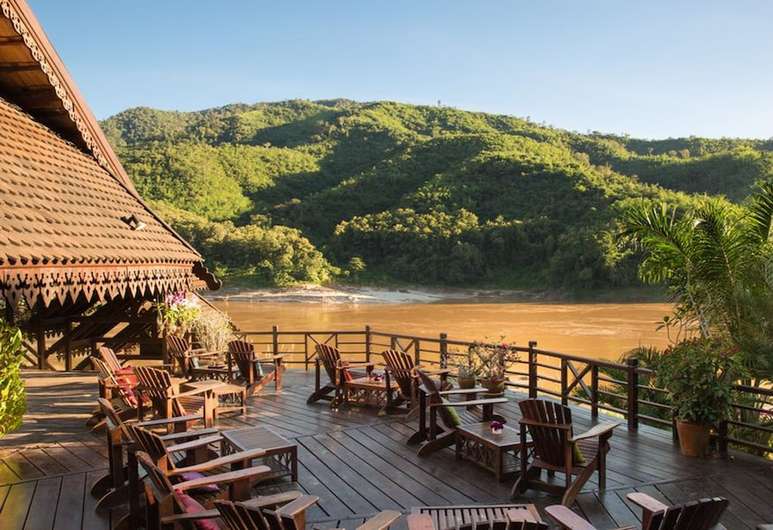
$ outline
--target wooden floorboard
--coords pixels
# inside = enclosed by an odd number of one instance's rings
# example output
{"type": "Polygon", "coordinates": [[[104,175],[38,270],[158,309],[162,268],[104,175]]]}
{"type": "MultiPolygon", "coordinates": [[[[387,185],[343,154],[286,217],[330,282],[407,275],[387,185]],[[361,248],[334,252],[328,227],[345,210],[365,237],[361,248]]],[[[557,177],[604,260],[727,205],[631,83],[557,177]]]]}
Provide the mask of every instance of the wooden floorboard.
{"type": "MultiPolygon", "coordinates": [[[[263,424],[299,444],[300,475],[298,484],[283,480],[259,485],[255,492],[265,494],[295,489],[320,497],[320,503],[309,512],[309,528],[354,528],[383,508],[407,512],[414,506],[508,502],[512,479],[498,484],[490,473],[469,462],[456,460],[450,448],[422,459],[404,442],[415,429],[415,421],[406,421],[400,416],[379,416],[371,409],[331,410],[328,402],[306,403],[313,381],[312,373],[288,371],[282,393],[267,388],[263,394],[250,398],[247,415],[223,417],[217,426],[225,430],[263,424]]],[[[97,512],[89,489],[105,472],[107,464],[104,435],[90,433],[85,426],[97,395],[93,375],[25,371],[29,409],[22,429],[0,440],[0,529],[64,530],[107,529],[126,511],[97,512]]],[[[640,511],[625,498],[628,493],[642,491],[670,504],[708,496],[724,496],[731,501],[723,522],[730,530],[748,530],[763,522],[773,522],[773,462],[737,452],[732,461],[687,459],[673,445],[670,433],[647,427],[636,433],[622,425],[616,430],[608,458],[608,490],[599,493],[595,478],[586,485],[573,509],[601,530],[640,524],[640,511]]],[[[559,501],[555,497],[528,491],[519,501],[535,503],[541,508],[559,501]]],[[[509,403],[498,410],[515,426],[520,415],[515,394],[509,403]]],[[[578,432],[593,424],[588,409],[574,409],[573,416],[578,432]]],[[[404,518],[392,530],[405,530],[404,518]]],[[[606,417],[602,421],[621,421],[606,417]]]]}

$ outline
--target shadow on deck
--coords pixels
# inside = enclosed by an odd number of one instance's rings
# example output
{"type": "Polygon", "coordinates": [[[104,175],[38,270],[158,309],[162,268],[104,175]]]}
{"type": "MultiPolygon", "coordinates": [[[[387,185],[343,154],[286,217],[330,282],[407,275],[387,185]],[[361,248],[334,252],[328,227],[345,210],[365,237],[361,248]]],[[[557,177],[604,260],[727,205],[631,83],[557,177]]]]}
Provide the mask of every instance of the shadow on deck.
{"type": "MultiPolygon", "coordinates": [[[[470,463],[457,461],[450,449],[422,459],[404,442],[416,427],[413,422],[404,423],[402,417],[379,417],[371,410],[331,411],[326,402],[306,405],[314,379],[303,371],[288,371],[282,393],[267,392],[251,399],[247,415],[222,420],[220,428],[235,428],[262,424],[299,443],[300,476],[297,485],[286,480],[259,487],[261,494],[299,488],[322,499],[309,518],[315,528],[353,527],[367,515],[385,509],[409,511],[412,506],[507,502],[512,481],[497,483],[491,474],[470,463]]],[[[92,375],[26,371],[29,410],[22,429],[0,440],[0,528],[4,530],[23,529],[109,529],[112,515],[95,513],[89,486],[106,470],[106,456],[103,437],[89,433],[84,425],[96,401],[96,382],[92,375]]],[[[773,522],[773,462],[735,452],[733,460],[696,460],[682,457],[672,443],[670,432],[644,427],[636,434],[621,427],[616,432],[608,458],[608,482],[606,492],[598,492],[591,481],[574,506],[600,530],[639,523],[639,512],[624,499],[630,491],[643,491],[669,504],[707,496],[725,496],[731,504],[722,521],[730,529],[750,529],[763,522],[773,522]]],[[[498,409],[515,426],[519,415],[516,394],[508,404],[498,409]]],[[[531,493],[519,499],[542,507],[559,501],[555,497],[531,493]]],[[[574,408],[574,420],[580,429],[591,425],[589,412],[574,408]]]]}

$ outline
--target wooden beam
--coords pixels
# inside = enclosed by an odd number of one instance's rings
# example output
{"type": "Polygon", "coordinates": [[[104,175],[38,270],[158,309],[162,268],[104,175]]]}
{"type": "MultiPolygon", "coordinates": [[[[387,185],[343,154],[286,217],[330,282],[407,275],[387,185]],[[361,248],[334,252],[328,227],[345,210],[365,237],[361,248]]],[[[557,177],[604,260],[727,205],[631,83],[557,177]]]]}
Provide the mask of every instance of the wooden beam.
{"type": "Polygon", "coordinates": [[[0,38],[0,46],[4,46],[21,44],[24,42],[22,36],[5,36],[0,38]]]}
{"type": "Polygon", "coordinates": [[[39,63],[35,62],[8,62],[4,63],[0,63],[0,73],[15,73],[27,71],[41,71],[39,63]]]}

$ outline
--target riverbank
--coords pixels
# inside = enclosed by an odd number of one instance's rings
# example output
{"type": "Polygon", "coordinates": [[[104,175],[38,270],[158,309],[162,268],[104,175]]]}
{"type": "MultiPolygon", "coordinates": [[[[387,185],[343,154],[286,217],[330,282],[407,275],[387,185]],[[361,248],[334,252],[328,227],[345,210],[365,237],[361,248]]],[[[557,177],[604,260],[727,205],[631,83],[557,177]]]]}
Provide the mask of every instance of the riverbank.
{"type": "Polygon", "coordinates": [[[203,293],[209,300],[262,303],[306,303],[329,304],[413,304],[450,302],[463,303],[562,302],[571,301],[577,303],[620,302],[662,302],[666,299],[662,291],[649,289],[630,289],[595,291],[575,293],[541,290],[475,289],[408,287],[380,287],[345,285],[322,286],[310,284],[281,288],[249,288],[241,286],[225,287],[218,291],[203,293]]]}

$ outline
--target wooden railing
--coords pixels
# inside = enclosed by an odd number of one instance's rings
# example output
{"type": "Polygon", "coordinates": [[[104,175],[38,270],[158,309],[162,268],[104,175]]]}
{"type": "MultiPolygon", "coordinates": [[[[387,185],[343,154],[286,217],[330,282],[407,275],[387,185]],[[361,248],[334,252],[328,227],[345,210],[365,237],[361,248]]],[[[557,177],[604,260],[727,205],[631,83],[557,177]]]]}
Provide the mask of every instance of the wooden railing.
{"type": "MultiPolygon", "coordinates": [[[[564,403],[588,407],[593,418],[597,418],[600,410],[624,417],[630,430],[636,431],[641,423],[671,429],[675,440],[676,432],[671,405],[657,400],[666,396],[666,390],[651,386],[652,370],[639,366],[637,358],[628,358],[625,363],[608,362],[571,354],[539,349],[536,341],[529,341],[526,346],[511,346],[519,357],[507,366],[508,386],[525,392],[532,398],[548,395],[564,403]]],[[[412,354],[417,363],[448,367],[455,366],[455,360],[465,354],[472,341],[450,339],[445,332],[434,336],[420,336],[378,331],[367,326],[362,330],[332,331],[285,331],[274,325],[270,331],[240,331],[260,352],[285,354],[285,364],[301,365],[308,371],[314,364],[316,344],[327,344],[337,347],[345,358],[354,362],[377,362],[385,349],[400,349],[412,354]]],[[[738,420],[731,420],[721,424],[716,435],[720,452],[725,453],[730,443],[761,453],[773,454],[773,448],[768,440],[773,439],[773,426],[738,420]],[[766,440],[766,444],[750,439],[756,437],[766,440]]],[[[773,389],[736,385],[738,398],[747,399],[753,396],[750,403],[733,403],[734,410],[773,419],[773,389]]]]}

